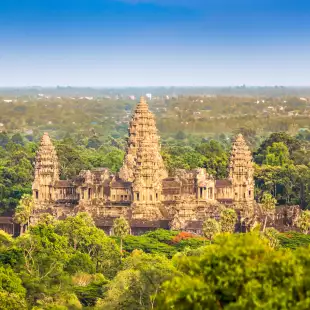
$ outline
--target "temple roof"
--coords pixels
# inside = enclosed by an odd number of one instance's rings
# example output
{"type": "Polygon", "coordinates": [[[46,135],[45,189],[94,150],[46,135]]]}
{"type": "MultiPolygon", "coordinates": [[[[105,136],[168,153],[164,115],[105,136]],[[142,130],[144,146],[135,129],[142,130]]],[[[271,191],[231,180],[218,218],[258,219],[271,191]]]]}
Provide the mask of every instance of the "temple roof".
{"type": "Polygon", "coordinates": [[[71,182],[73,181],[67,180],[59,180],[55,182],[55,187],[65,187],[69,188],[70,187],[74,187],[73,183],[71,182]]]}
{"type": "Polygon", "coordinates": [[[116,180],[113,180],[110,185],[111,185],[111,188],[123,188],[130,189],[132,185],[132,183],[130,182],[126,182],[120,179],[116,180]]]}
{"type": "Polygon", "coordinates": [[[224,179],[222,180],[216,180],[215,182],[215,186],[216,188],[220,188],[231,187],[232,186],[232,182],[230,180],[224,179]]]}
{"type": "Polygon", "coordinates": [[[0,216],[0,224],[11,224],[13,223],[13,219],[12,217],[8,217],[0,216]]]}
{"type": "Polygon", "coordinates": [[[38,180],[46,175],[51,175],[54,180],[58,180],[59,178],[59,166],[57,154],[48,134],[49,133],[44,133],[44,134],[41,139],[40,145],[36,155],[35,164],[35,179],[38,180]]]}
{"type": "Polygon", "coordinates": [[[179,188],[181,184],[180,183],[178,180],[172,177],[168,178],[167,178],[162,181],[163,188],[179,187],[177,188],[179,188]]]}
{"type": "Polygon", "coordinates": [[[187,221],[185,228],[185,230],[201,230],[203,226],[203,221],[191,220],[193,221],[187,221]]]}

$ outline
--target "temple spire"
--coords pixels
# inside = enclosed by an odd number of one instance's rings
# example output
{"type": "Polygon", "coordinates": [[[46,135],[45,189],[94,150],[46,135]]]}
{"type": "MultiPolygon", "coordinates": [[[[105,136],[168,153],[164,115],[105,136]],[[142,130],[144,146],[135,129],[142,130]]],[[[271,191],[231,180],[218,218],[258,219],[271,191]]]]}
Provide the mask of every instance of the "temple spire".
{"type": "Polygon", "coordinates": [[[156,127],[154,115],[149,110],[148,105],[144,97],[141,97],[139,102],[136,107],[128,130],[129,135],[125,158],[123,166],[120,171],[119,176],[126,181],[134,182],[135,178],[135,172],[137,168],[137,164],[138,152],[144,151],[152,149],[152,152],[148,155],[153,163],[157,166],[159,171],[157,174],[160,179],[164,179],[167,175],[162,158],[160,154],[159,138],[156,127]],[[147,143],[143,142],[147,141],[147,143]]]}
{"type": "Polygon", "coordinates": [[[253,160],[251,152],[245,140],[242,135],[243,134],[238,134],[233,144],[230,158],[229,171],[229,177],[232,181],[233,189],[234,201],[239,202],[250,202],[254,200],[254,176],[253,160]]]}
{"type": "Polygon", "coordinates": [[[55,182],[59,180],[59,166],[57,154],[48,134],[49,133],[44,133],[40,143],[39,149],[36,156],[35,163],[35,179],[32,187],[33,189],[33,194],[35,199],[43,201],[49,201],[53,200],[54,193],[52,188],[55,182]]]}

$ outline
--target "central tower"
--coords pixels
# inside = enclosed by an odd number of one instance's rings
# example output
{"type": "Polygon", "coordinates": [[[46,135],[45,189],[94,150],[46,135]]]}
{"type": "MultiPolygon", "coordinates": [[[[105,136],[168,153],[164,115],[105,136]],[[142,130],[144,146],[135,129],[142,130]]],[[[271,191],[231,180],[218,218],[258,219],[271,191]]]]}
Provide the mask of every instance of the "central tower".
{"type": "Polygon", "coordinates": [[[148,166],[152,165],[152,169],[156,168],[155,174],[157,179],[161,180],[167,177],[167,172],[164,166],[163,160],[160,154],[159,135],[158,137],[154,116],[150,111],[144,97],[140,97],[140,101],[136,107],[128,129],[129,135],[128,142],[124,162],[119,174],[120,178],[127,182],[139,183],[140,178],[146,168],[146,163],[149,162],[148,166]]]}
{"type": "Polygon", "coordinates": [[[154,116],[149,110],[148,105],[142,96],[135,110],[129,128],[129,137],[123,166],[120,171],[119,176],[123,180],[132,184],[133,206],[134,206],[132,216],[135,219],[143,219],[156,220],[162,217],[160,210],[162,191],[162,180],[166,178],[168,174],[164,166],[163,160],[160,153],[159,137],[157,133],[154,116]]]}

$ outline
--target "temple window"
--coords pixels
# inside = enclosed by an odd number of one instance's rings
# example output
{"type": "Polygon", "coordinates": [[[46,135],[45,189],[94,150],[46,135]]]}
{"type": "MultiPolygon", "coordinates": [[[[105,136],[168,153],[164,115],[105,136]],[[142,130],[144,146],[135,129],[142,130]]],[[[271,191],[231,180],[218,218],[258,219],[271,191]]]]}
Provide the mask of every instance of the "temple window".
{"type": "Polygon", "coordinates": [[[158,193],[156,193],[156,200],[158,200],[158,193]]]}
{"type": "Polygon", "coordinates": [[[251,196],[251,189],[249,192],[249,196],[251,196]]]}
{"type": "Polygon", "coordinates": [[[88,199],[91,199],[91,189],[89,187],[88,192],[88,199]]]}
{"type": "Polygon", "coordinates": [[[136,193],[136,200],[139,201],[140,200],[139,193],[136,193]]]}
{"type": "Polygon", "coordinates": [[[39,192],[37,191],[35,191],[35,196],[37,200],[39,197],[39,192]]]}

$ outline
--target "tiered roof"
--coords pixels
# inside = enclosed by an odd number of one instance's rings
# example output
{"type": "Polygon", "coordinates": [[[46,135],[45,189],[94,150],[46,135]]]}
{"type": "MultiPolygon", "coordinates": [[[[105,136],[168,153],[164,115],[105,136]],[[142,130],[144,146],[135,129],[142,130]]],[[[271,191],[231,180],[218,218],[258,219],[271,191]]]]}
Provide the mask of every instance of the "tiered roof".
{"type": "Polygon", "coordinates": [[[132,182],[135,180],[136,170],[143,166],[147,170],[151,166],[157,170],[156,174],[160,175],[161,180],[162,179],[167,176],[162,158],[160,154],[159,138],[156,127],[154,116],[150,111],[144,97],[141,97],[139,103],[136,107],[129,128],[129,136],[125,159],[119,175],[123,180],[132,182]],[[139,155],[142,151],[143,155],[139,155]],[[139,164],[138,161],[138,155],[139,157],[139,164]]]}
{"type": "Polygon", "coordinates": [[[252,177],[254,169],[253,166],[252,154],[242,135],[243,134],[238,134],[232,146],[231,157],[230,155],[229,175],[232,179],[234,174],[240,175],[243,175],[247,177],[252,177]]]}
{"type": "Polygon", "coordinates": [[[35,177],[36,179],[40,177],[41,176],[48,176],[52,177],[54,181],[59,180],[59,167],[57,154],[48,134],[49,133],[44,133],[40,143],[39,149],[36,156],[35,165],[35,177]]]}

